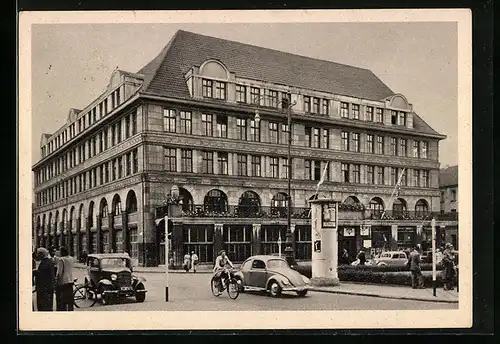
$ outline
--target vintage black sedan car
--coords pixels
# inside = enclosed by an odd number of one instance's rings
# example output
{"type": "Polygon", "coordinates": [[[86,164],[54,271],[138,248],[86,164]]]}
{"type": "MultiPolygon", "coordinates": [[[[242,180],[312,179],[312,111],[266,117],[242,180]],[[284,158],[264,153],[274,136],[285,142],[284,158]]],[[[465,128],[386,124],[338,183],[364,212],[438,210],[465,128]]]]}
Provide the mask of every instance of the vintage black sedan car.
{"type": "Polygon", "coordinates": [[[309,279],[290,267],[285,258],[269,255],[257,255],[249,258],[243,263],[238,271],[234,275],[240,286],[240,291],[251,290],[267,291],[271,296],[276,297],[280,296],[282,292],[286,292],[290,291],[295,292],[300,296],[304,296],[308,293],[309,287],[309,279]]]}
{"type": "Polygon", "coordinates": [[[134,275],[130,256],[126,253],[105,253],[101,254],[89,254],[87,258],[87,275],[85,278],[85,283],[95,290],[97,294],[101,296],[101,303],[107,304],[117,300],[119,298],[123,298],[131,296],[135,297],[137,302],[144,302],[146,296],[145,279],[141,277],[134,275]]]}

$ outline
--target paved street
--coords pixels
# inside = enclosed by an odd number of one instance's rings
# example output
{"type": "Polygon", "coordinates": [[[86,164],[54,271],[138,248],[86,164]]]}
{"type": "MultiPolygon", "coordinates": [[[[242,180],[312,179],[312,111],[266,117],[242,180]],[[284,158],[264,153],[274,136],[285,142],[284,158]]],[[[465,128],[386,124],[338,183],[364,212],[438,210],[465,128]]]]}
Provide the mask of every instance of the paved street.
{"type": "MultiPolygon", "coordinates": [[[[183,311],[213,311],[217,310],[238,311],[303,310],[369,310],[374,309],[378,310],[419,309],[456,309],[458,305],[452,304],[390,299],[348,295],[344,295],[316,292],[310,292],[305,298],[299,298],[294,294],[284,295],[280,298],[276,299],[260,293],[243,293],[235,300],[231,300],[226,293],[217,298],[213,296],[210,289],[210,281],[211,275],[206,273],[192,274],[174,273],[170,274],[170,302],[164,302],[164,274],[158,273],[140,273],[142,277],[146,278],[147,297],[145,303],[136,303],[132,297],[124,303],[104,306],[99,303],[95,303],[94,307],[85,309],[87,311],[160,311],[164,310],[183,311]]],[[[75,269],[75,276],[82,282],[85,273],[83,269],[75,269]]]]}

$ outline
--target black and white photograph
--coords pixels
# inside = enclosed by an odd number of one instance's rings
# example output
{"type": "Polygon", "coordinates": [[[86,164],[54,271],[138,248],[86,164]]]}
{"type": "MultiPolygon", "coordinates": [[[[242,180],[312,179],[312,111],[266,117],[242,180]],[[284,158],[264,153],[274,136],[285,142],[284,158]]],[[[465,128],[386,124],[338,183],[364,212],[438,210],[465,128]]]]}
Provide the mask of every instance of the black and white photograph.
{"type": "Polygon", "coordinates": [[[26,12],[20,14],[19,144],[20,148],[19,283],[20,325],[32,330],[103,329],[340,328],[383,328],[468,327],[472,322],[471,147],[471,13],[462,10],[336,11],[292,11],[134,12],[26,12]],[[29,258],[31,258],[31,295],[29,285],[29,258]]]}

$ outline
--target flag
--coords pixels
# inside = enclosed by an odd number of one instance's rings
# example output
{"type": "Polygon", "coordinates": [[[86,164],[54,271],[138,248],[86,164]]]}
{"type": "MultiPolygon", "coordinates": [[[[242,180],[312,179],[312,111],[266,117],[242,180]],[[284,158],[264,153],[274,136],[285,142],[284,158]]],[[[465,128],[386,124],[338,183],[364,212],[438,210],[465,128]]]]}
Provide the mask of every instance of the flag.
{"type": "Polygon", "coordinates": [[[325,165],[325,167],[322,174],[321,178],[317,185],[317,188],[319,188],[324,182],[326,178],[326,174],[329,164],[329,163],[328,161],[325,165]]]}

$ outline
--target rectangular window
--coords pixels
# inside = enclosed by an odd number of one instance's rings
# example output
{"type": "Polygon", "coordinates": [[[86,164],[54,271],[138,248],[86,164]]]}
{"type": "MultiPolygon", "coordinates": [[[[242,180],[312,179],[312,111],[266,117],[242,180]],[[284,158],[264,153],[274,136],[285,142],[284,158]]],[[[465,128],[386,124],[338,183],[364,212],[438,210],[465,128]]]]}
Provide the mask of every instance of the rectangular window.
{"type": "Polygon", "coordinates": [[[373,122],[374,120],[374,108],[370,106],[367,106],[366,109],[366,120],[369,121],[373,122]]]}
{"type": "Polygon", "coordinates": [[[343,118],[349,118],[349,104],[345,102],[341,102],[341,108],[340,110],[342,119],[343,118]]]}
{"type": "Polygon", "coordinates": [[[310,127],[305,127],[305,139],[309,147],[312,147],[312,128],[310,127]]]}
{"type": "Polygon", "coordinates": [[[192,150],[188,149],[181,149],[181,171],[184,172],[192,173],[193,171],[192,152],[192,150]]]}
{"type": "Polygon", "coordinates": [[[192,116],[191,112],[185,111],[180,111],[180,133],[185,134],[192,134],[192,116]]]}
{"type": "Polygon", "coordinates": [[[279,143],[278,132],[278,123],[274,122],[269,122],[269,137],[270,143],[278,144],[279,143]]]}
{"type": "Polygon", "coordinates": [[[116,104],[117,106],[121,104],[121,96],[120,89],[118,89],[114,92],[116,92],[116,104]]]}
{"type": "Polygon", "coordinates": [[[289,167],[288,162],[288,158],[283,158],[282,162],[283,160],[282,166],[283,170],[284,178],[288,178],[289,167]]]}
{"type": "Polygon", "coordinates": [[[122,157],[120,157],[117,159],[118,171],[118,178],[122,178],[122,157]]]}
{"type": "Polygon", "coordinates": [[[399,112],[398,125],[405,126],[406,126],[406,113],[404,112],[399,112]]]}
{"type": "Polygon", "coordinates": [[[390,155],[396,156],[397,154],[397,139],[392,137],[390,139],[390,155]]]}
{"type": "Polygon", "coordinates": [[[312,180],[312,163],[314,163],[310,160],[305,160],[305,174],[304,176],[306,180],[312,180]]]}
{"type": "Polygon", "coordinates": [[[127,116],[125,119],[125,138],[129,138],[130,136],[130,116],[127,116]]]}
{"type": "Polygon", "coordinates": [[[210,114],[202,114],[202,135],[207,136],[213,136],[213,116],[210,114]]]}
{"type": "MultiPolygon", "coordinates": [[[[88,180],[89,178],[89,188],[92,188],[94,186],[93,181],[93,174],[94,170],[90,170],[92,171],[89,171],[88,180]]],[[[63,197],[64,195],[64,189],[63,191],[63,197]]]]}
{"type": "Polygon", "coordinates": [[[349,164],[343,163],[341,165],[342,177],[342,181],[346,183],[349,183],[350,181],[349,164]]]}
{"type": "Polygon", "coordinates": [[[261,157],[259,156],[253,156],[251,157],[251,161],[252,167],[251,165],[252,171],[252,176],[257,177],[261,177],[261,157]]]}
{"type": "Polygon", "coordinates": [[[322,137],[321,148],[326,149],[330,148],[329,147],[329,130],[327,129],[323,129],[322,132],[322,137]]]}
{"type": "Polygon", "coordinates": [[[224,82],[215,81],[215,97],[216,99],[225,100],[226,98],[226,83],[224,82]]]}
{"type": "Polygon", "coordinates": [[[349,133],[344,131],[341,134],[341,145],[342,143],[341,149],[345,151],[348,151],[349,149],[349,133]]]}
{"type": "Polygon", "coordinates": [[[256,121],[253,119],[251,119],[250,122],[250,140],[256,142],[260,142],[260,121],[256,121]]]}
{"type": "Polygon", "coordinates": [[[399,154],[401,156],[407,156],[407,140],[405,139],[400,139],[400,143],[399,154]]]}
{"type": "Polygon", "coordinates": [[[137,113],[138,112],[134,111],[131,116],[132,130],[132,135],[135,135],[137,132],[137,113]]]}
{"type": "Polygon", "coordinates": [[[99,102],[99,114],[100,118],[104,117],[103,105],[102,101],[100,104],[99,102]]]}
{"type": "Polygon", "coordinates": [[[398,176],[397,173],[397,168],[394,167],[390,167],[390,185],[396,185],[397,183],[398,176]]]}
{"type": "Polygon", "coordinates": [[[279,93],[278,92],[273,90],[269,90],[269,104],[267,104],[271,107],[278,107],[278,97],[279,93]]]}
{"type": "Polygon", "coordinates": [[[213,98],[213,83],[211,80],[203,79],[202,82],[202,96],[208,98],[213,98]]]}
{"type": "Polygon", "coordinates": [[[175,122],[176,118],[175,114],[175,110],[165,109],[163,109],[163,124],[164,130],[168,133],[175,133],[175,122]]]}
{"type": "Polygon", "coordinates": [[[288,141],[290,137],[290,131],[288,125],[289,124],[281,124],[281,137],[279,141],[283,143],[288,143],[288,141]]]}
{"type": "Polygon", "coordinates": [[[374,148],[373,135],[371,134],[367,134],[367,143],[366,152],[369,153],[374,153],[374,148]]]}
{"type": "Polygon", "coordinates": [[[103,132],[99,133],[99,152],[102,152],[103,150],[103,132]]]}
{"type": "Polygon", "coordinates": [[[320,180],[321,178],[322,171],[321,166],[321,161],[315,160],[316,161],[312,161],[313,173],[313,177],[312,175],[313,180],[320,180]]]}
{"type": "Polygon", "coordinates": [[[360,107],[359,104],[352,104],[352,109],[353,119],[355,119],[359,120],[360,111],[360,107]]]}
{"type": "Polygon", "coordinates": [[[217,124],[216,122],[217,128],[217,137],[223,138],[227,138],[227,117],[222,115],[218,115],[217,118],[217,124]]]}
{"type": "Polygon", "coordinates": [[[270,168],[271,166],[271,177],[274,178],[279,178],[279,158],[277,157],[271,157],[270,168]]]}
{"type": "Polygon", "coordinates": [[[228,173],[228,153],[226,152],[218,152],[218,158],[219,170],[219,174],[223,175],[227,175],[228,173]]]}
{"type": "Polygon", "coordinates": [[[407,170],[405,169],[400,169],[401,181],[401,183],[399,183],[403,186],[407,186],[408,185],[407,178],[407,170]]]}
{"type": "Polygon", "coordinates": [[[246,119],[241,118],[237,118],[237,139],[242,140],[247,140],[247,126],[246,119]]]}
{"type": "Polygon", "coordinates": [[[427,170],[422,170],[421,173],[422,177],[422,181],[421,186],[425,188],[428,188],[429,186],[429,174],[427,170]]]}
{"type": "MultiPolygon", "coordinates": [[[[107,150],[108,148],[108,131],[106,130],[104,130],[103,135],[103,145],[104,150],[107,150]]],[[[85,155],[84,150],[85,152],[84,146],[82,146],[83,155],[85,155]]]]}
{"type": "Polygon", "coordinates": [[[420,185],[420,174],[419,172],[421,171],[413,169],[413,186],[419,187],[420,185]]]}
{"type": "Polygon", "coordinates": [[[319,128],[315,128],[313,129],[312,146],[314,148],[320,148],[320,130],[319,128]]]}
{"type": "Polygon", "coordinates": [[[247,176],[248,172],[247,165],[247,155],[245,154],[237,154],[237,175],[240,176],[247,176]]]}
{"type": "Polygon", "coordinates": [[[330,100],[324,99],[322,101],[322,109],[321,114],[326,115],[330,114],[329,113],[329,101],[330,100]]]}
{"type": "Polygon", "coordinates": [[[107,115],[108,111],[108,102],[107,98],[105,98],[103,104],[104,102],[104,115],[107,115]]]}
{"type": "Polygon", "coordinates": [[[428,142],[424,141],[422,141],[420,146],[421,150],[420,158],[427,159],[428,157],[428,142]]]}
{"type": "Polygon", "coordinates": [[[312,112],[315,114],[319,114],[320,112],[320,99],[318,98],[313,98],[313,105],[312,112]]]}
{"type": "Polygon", "coordinates": [[[397,123],[398,116],[398,112],[393,110],[391,110],[391,124],[396,125],[397,123]]]}
{"type": "Polygon", "coordinates": [[[116,135],[117,143],[120,143],[122,140],[121,123],[122,122],[118,122],[117,124],[116,122],[116,135]]]}
{"type": "Polygon", "coordinates": [[[246,103],[246,86],[240,85],[236,85],[236,101],[242,103],[246,103]]]}
{"type": "Polygon", "coordinates": [[[251,87],[250,91],[251,103],[254,104],[260,104],[260,88],[255,87],[251,87]]]}
{"type": "Polygon", "coordinates": [[[92,114],[93,122],[95,123],[97,121],[96,108],[94,108],[91,110],[92,114]]]}
{"type": "Polygon", "coordinates": [[[303,96],[304,106],[304,110],[306,113],[310,113],[311,111],[311,97],[307,96],[303,96]]]}
{"type": "Polygon", "coordinates": [[[105,164],[104,162],[104,183],[108,183],[109,181],[109,169],[107,161],[105,164]]]}
{"type": "Polygon", "coordinates": [[[213,174],[213,152],[204,151],[203,153],[202,151],[202,173],[209,174],[213,174]]]}
{"type": "Polygon", "coordinates": [[[165,170],[168,172],[175,172],[177,171],[177,167],[176,165],[177,161],[176,150],[175,148],[165,148],[165,170]]]}
{"type": "Polygon", "coordinates": [[[353,177],[352,182],[355,183],[360,183],[360,165],[356,164],[353,164],[353,177]]]}
{"type": "Polygon", "coordinates": [[[419,141],[413,141],[413,157],[415,158],[419,158],[419,141]]]}
{"type": "Polygon", "coordinates": [[[385,183],[384,172],[384,167],[378,166],[377,169],[377,184],[383,184],[385,183]]]}
{"type": "Polygon", "coordinates": [[[358,133],[352,133],[353,147],[352,146],[354,152],[359,152],[360,150],[360,134],[358,133]]]}
{"type": "Polygon", "coordinates": [[[132,166],[131,159],[131,153],[127,153],[126,156],[126,174],[127,176],[131,174],[132,173],[131,170],[131,164],[132,166]]]}
{"type": "Polygon", "coordinates": [[[383,123],[383,109],[381,108],[376,108],[376,118],[375,118],[377,123],[383,123]]]}
{"type": "Polygon", "coordinates": [[[374,166],[367,165],[367,178],[366,183],[371,184],[375,184],[375,179],[374,166]]]}
{"type": "Polygon", "coordinates": [[[377,149],[376,153],[379,154],[384,154],[384,138],[381,136],[377,136],[377,149]]]}
{"type": "Polygon", "coordinates": [[[117,176],[117,163],[115,158],[113,161],[112,159],[112,181],[116,180],[117,176]]]}
{"type": "Polygon", "coordinates": [[[132,160],[133,164],[132,169],[133,173],[137,173],[138,171],[138,154],[137,150],[134,150],[132,153],[132,160]]]}

